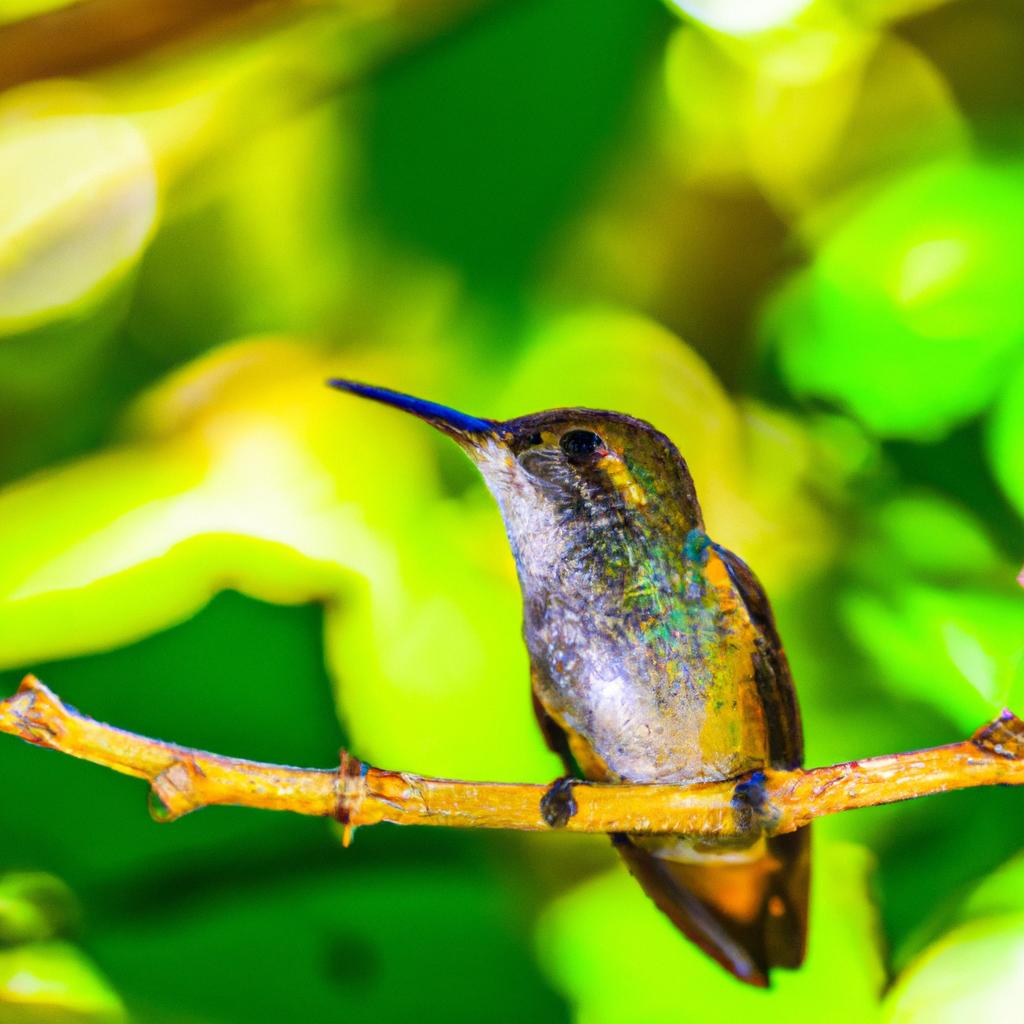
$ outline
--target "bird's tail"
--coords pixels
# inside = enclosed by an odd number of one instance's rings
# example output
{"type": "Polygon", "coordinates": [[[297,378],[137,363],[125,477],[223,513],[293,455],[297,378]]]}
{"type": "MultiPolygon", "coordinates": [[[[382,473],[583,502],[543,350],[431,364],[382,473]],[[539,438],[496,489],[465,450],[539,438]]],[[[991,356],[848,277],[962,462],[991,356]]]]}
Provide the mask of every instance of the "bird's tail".
{"type": "Polygon", "coordinates": [[[808,828],[768,839],[764,857],[741,863],[698,863],[669,859],[641,847],[624,834],[612,837],[630,870],[653,901],[685,935],[739,979],[755,986],[768,987],[770,967],[798,967],[805,957],[810,856],[808,828]]]}

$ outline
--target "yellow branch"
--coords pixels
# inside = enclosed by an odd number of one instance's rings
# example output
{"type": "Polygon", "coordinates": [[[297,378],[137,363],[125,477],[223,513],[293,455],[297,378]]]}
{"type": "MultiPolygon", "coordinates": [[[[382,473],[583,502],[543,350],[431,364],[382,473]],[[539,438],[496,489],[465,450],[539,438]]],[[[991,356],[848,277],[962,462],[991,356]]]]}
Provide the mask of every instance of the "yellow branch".
{"type": "Polygon", "coordinates": [[[308,769],[260,763],[203,752],[136,735],[90,719],[64,703],[35,677],[28,675],[15,695],[0,702],[0,731],[149,781],[154,799],[151,806],[157,820],[172,820],[206,805],[235,805],[334,818],[351,828],[387,821],[391,823],[546,831],[668,833],[721,838],[749,835],[752,828],[771,835],[792,831],[821,816],[969,787],[1024,784],[1024,723],[1008,711],[965,742],[807,770],[769,771],[726,782],[679,785],[653,784],[583,784],[572,788],[571,812],[564,824],[550,825],[540,806],[551,787],[535,784],[480,783],[433,778],[373,768],[343,752],[338,770],[308,769]]]}

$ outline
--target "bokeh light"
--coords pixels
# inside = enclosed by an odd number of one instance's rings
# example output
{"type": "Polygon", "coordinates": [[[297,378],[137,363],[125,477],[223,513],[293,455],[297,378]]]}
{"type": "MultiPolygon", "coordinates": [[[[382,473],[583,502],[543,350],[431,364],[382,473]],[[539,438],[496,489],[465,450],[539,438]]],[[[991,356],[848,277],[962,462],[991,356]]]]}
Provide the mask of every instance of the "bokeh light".
{"type": "Polygon", "coordinates": [[[759,32],[783,25],[803,12],[815,0],[766,0],[762,3],[750,3],[745,0],[672,0],[672,4],[681,12],[705,25],[718,31],[740,35],[759,32]]]}

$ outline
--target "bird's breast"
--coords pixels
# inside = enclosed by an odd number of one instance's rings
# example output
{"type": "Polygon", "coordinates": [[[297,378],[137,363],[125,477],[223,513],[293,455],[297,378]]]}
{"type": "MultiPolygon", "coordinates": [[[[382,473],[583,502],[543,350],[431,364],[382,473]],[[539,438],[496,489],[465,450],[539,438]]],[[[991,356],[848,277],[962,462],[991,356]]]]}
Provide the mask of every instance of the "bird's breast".
{"type": "Polygon", "coordinates": [[[600,774],[633,781],[699,781],[729,778],[766,765],[768,756],[767,730],[754,670],[756,634],[742,603],[737,601],[728,580],[708,567],[700,594],[673,594],[649,601],[578,601],[553,593],[526,630],[537,697],[546,710],[570,734],[576,753],[582,748],[592,756],[582,759],[604,767],[600,774]]]}

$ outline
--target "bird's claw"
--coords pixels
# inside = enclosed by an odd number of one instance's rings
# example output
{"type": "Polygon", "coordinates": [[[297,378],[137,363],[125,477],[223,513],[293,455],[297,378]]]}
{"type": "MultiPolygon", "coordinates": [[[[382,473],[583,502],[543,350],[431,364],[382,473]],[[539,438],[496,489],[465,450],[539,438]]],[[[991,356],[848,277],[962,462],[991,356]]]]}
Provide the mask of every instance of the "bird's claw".
{"type": "Polygon", "coordinates": [[[734,788],[731,803],[741,833],[760,833],[777,815],[777,811],[772,805],[765,787],[766,777],[763,771],[754,771],[738,781],[734,788]]]}
{"type": "Polygon", "coordinates": [[[557,779],[553,782],[540,800],[540,810],[545,823],[552,828],[563,828],[577,812],[578,806],[573,795],[573,787],[582,784],[580,780],[568,776],[557,779]]]}

